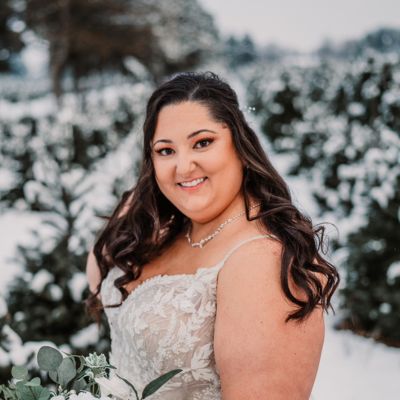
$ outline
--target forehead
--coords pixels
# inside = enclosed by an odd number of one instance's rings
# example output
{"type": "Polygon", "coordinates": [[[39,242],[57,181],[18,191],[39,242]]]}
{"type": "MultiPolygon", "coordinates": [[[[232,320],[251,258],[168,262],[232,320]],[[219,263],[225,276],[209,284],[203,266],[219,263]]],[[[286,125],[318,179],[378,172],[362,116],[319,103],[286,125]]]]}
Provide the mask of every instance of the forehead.
{"type": "Polygon", "coordinates": [[[225,124],[216,121],[212,118],[208,109],[206,106],[197,102],[186,101],[182,103],[168,105],[162,108],[159,113],[153,139],[158,139],[166,135],[170,137],[175,136],[185,135],[197,129],[216,128],[221,129],[225,124]]]}

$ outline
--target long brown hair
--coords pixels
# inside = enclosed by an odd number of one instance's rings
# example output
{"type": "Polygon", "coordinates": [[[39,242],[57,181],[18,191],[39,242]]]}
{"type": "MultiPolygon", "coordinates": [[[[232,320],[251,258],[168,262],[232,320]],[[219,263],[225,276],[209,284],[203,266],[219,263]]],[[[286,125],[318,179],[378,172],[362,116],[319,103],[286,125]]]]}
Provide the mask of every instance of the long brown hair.
{"type": "Polygon", "coordinates": [[[167,105],[190,101],[197,102],[207,107],[212,118],[229,126],[237,152],[245,165],[242,188],[245,201],[247,219],[250,220],[249,211],[250,198],[261,204],[259,213],[250,219],[258,219],[267,230],[277,236],[283,244],[281,276],[280,281],[285,296],[298,308],[285,319],[302,321],[319,305],[326,311],[332,307],[331,298],[339,283],[340,279],[336,268],[323,257],[324,251],[325,229],[323,225],[313,226],[311,219],[300,212],[293,204],[288,186],[273,166],[262,148],[256,134],[247,123],[238,103],[237,95],[229,85],[212,72],[198,73],[189,72],[178,74],[158,87],[153,93],[148,101],[143,129],[144,133],[143,155],[141,167],[136,185],[125,193],[108,221],[98,235],[94,247],[94,252],[101,274],[101,281],[95,293],[91,294],[87,300],[88,309],[98,321],[103,307],[97,299],[102,282],[112,267],[118,266],[125,273],[114,281],[114,285],[122,294],[121,304],[129,294],[123,286],[140,277],[143,267],[153,259],[161,254],[188,225],[189,219],[178,210],[161,192],[156,182],[151,153],[151,144],[160,110],[167,105]],[[306,300],[301,300],[294,296],[289,287],[289,277],[306,294],[306,300]],[[121,210],[127,210],[121,216],[121,210]]]}

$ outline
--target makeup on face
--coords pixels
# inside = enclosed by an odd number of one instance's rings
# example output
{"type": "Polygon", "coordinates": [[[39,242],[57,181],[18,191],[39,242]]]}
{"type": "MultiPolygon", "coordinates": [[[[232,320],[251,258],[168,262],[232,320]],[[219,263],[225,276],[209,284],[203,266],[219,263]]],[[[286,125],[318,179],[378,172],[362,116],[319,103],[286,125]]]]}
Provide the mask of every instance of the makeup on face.
{"type": "Polygon", "coordinates": [[[151,150],[155,176],[158,186],[167,199],[186,215],[190,218],[201,220],[218,212],[232,202],[233,198],[239,193],[242,181],[242,166],[232,140],[232,134],[226,124],[214,120],[205,106],[195,102],[186,102],[165,106],[159,113],[151,150]]]}

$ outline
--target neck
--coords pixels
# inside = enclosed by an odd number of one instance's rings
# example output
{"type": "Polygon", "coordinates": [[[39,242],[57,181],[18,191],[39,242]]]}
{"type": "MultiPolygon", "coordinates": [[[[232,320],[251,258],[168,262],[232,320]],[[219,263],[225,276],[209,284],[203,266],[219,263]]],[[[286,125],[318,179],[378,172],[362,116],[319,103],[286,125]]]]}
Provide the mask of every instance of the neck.
{"type": "MultiPolygon", "coordinates": [[[[190,235],[193,242],[197,242],[209,235],[213,233],[219,227],[221,223],[225,222],[229,218],[231,218],[244,211],[245,211],[245,206],[244,199],[242,195],[238,195],[225,209],[218,213],[214,214],[214,216],[206,221],[202,222],[192,220],[191,223],[190,235]]],[[[227,224],[222,230],[229,230],[231,224],[227,224]]],[[[239,220],[234,220],[236,221],[232,221],[232,225],[236,224],[239,220]]],[[[238,218],[241,219],[246,218],[245,214],[238,218]]],[[[256,203],[251,203],[252,205],[256,203]]]]}

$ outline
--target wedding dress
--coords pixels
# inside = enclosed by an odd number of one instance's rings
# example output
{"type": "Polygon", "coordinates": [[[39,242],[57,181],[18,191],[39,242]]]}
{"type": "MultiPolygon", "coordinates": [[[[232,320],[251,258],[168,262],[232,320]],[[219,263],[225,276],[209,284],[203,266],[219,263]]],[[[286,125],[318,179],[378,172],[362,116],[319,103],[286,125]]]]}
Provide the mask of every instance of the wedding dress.
{"type": "MultiPolygon", "coordinates": [[[[130,293],[121,306],[114,308],[105,308],[110,327],[111,341],[110,363],[117,368],[114,372],[133,383],[139,394],[150,381],[171,370],[179,368],[184,370],[176,375],[156,392],[147,399],[152,400],[221,400],[221,389],[218,370],[214,360],[213,342],[216,307],[216,294],[218,273],[230,255],[243,244],[253,240],[268,237],[278,238],[273,235],[259,235],[241,241],[229,251],[221,261],[211,267],[200,268],[193,274],[157,275],[145,280],[130,293]]],[[[114,266],[103,281],[100,294],[104,305],[117,304],[121,301],[121,294],[113,284],[116,278],[124,274],[120,268],[114,266]]]]}

